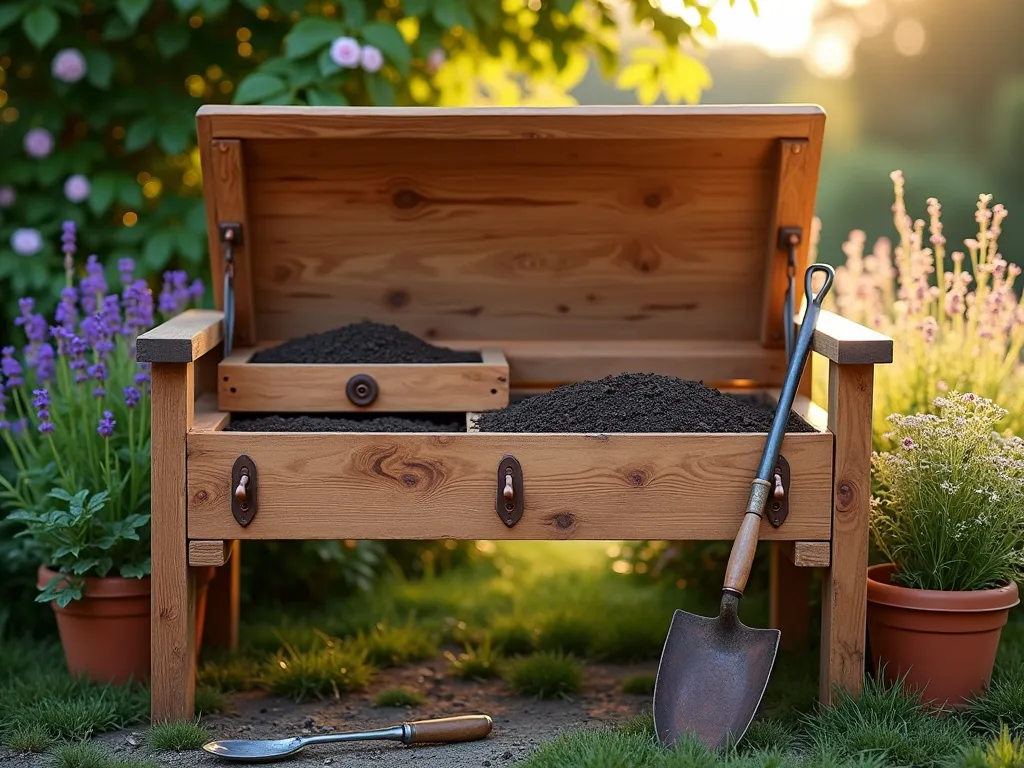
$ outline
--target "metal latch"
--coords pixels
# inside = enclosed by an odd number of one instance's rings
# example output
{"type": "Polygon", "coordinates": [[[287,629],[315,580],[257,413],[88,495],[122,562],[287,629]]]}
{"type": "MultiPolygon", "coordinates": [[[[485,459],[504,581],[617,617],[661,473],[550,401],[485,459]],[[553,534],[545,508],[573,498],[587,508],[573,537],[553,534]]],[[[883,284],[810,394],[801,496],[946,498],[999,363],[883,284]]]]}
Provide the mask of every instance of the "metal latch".
{"type": "Polygon", "coordinates": [[[497,481],[496,512],[506,526],[510,528],[517,524],[523,515],[524,505],[524,499],[523,476],[521,466],[517,459],[510,455],[505,455],[498,464],[497,481]]]}
{"type": "Polygon", "coordinates": [[[780,227],[778,235],[778,247],[787,249],[787,279],[788,285],[783,308],[783,322],[786,360],[788,364],[791,357],[795,340],[795,315],[796,311],[795,302],[796,249],[802,242],[802,227],[780,227]]]}
{"type": "Polygon", "coordinates": [[[772,489],[767,514],[770,523],[776,528],[780,527],[786,520],[789,510],[790,483],[791,479],[790,466],[785,458],[779,455],[773,475],[772,489]]]}
{"type": "Polygon", "coordinates": [[[234,266],[234,247],[244,243],[242,225],[236,222],[218,223],[219,238],[224,250],[223,309],[224,315],[224,356],[230,355],[233,348],[235,317],[234,266]]]}
{"type": "Polygon", "coordinates": [[[346,385],[346,394],[348,398],[354,405],[362,407],[371,405],[376,399],[379,393],[379,387],[376,381],[371,375],[361,373],[352,376],[348,381],[346,385]]]}
{"type": "Polygon", "coordinates": [[[242,454],[236,460],[232,468],[230,489],[231,493],[232,513],[237,523],[243,527],[248,526],[255,517],[257,510],[257,472],[255,463],[249,456],[242,454]]]}

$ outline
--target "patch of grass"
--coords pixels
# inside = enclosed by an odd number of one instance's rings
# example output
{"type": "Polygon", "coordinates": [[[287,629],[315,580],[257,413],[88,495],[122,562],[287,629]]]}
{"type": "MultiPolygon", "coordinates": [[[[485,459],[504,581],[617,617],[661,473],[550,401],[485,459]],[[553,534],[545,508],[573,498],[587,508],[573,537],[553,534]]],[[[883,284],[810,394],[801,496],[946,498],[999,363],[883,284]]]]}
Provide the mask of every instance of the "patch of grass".
{"type": "Polygon", "coordinates": [[[524,762],[519,764],[519,768],[595,768],[641,768],[645,766],[661,765],[660,748],[650,736],[639,732],[603,731],[585,729],[563,735],[552,742],[545,743],[524,762]]]}
{"type": "Polygon", "coordinates": [[[248,656],[237,655],[228,658],[221,662],[206,662],[200,667],[197,677],[197,685],[201,688],[223,692],[242,692],[257,689],[261,684],[265,666],[259,661],[248,656]]]}
{"type": "Polygon", "coordinates": [[[207,687],[201,687],[196,689],[195,698],[195,708],[200,715],[205,714],[225,712],[230,708],[230,703],[225,693],[215,688],[207,687]]]}
{"type": "Polygon", "coordinates": [[[672,615],[657,605],[648,604],[618,610],[601,616],[599,628],[594,632],[589,651],[594,658],[614,663],[632,663],[660,659],[672,615]]]}
{"type": "Polygon", "coordinates": [[[155,725],[146,733],[145,742],[150,749],[157,751],[172,751],[195,750],[199,749],[211,740],[210,735],[206,728],[196,722],[169,722],[155,725]]]}
{"type": "Polygon", "coordinates": [[[55,768],[156,768],[156,763],[148,760],[120,759],[110,752],[94,744],[86,742],[78,742],[59,746],[53,750],[51,765],[55,768]]]}
{"type": "Polygon", "coordinates": [[[747,731],[741,743],[741,747],[745,750],[779,751],[791,748],[796,735],[794,726],[788,721],[769,718],[752,722],[747,731]]]}
{"type": "Polygon", "coordinates": [[[406,688],[400,687],[381,691],[375,696],[374,703],[375,707],[408,707],[421,706],[425,704],[427,700],[420,692],[406,688]]]}
{"type": "Polygon", "coordinates": [[[648,696],[653,695],[655,683],[655,676],[648,674],[641,674],[632,676],[624,680],[621,686],[622,693],[648,696]]]}
{"type": "Polygon", "coordinates": [[[824,754],[847,760],[867,752],[882,756],[891,764],[927,768],[940,766],[952,755],[956,754],[971,741],[967,727],[959,718],[934,714],[923,706],[920,699],[903,695],[898,684],[889,687],[880,681],[866,680],[862,695],[856,700],[846,692],[839,691],[833,707],[820,707],[803,718],[804,745],[811,754],[824,754]]]}
{"type": "Polygon", "coordinates": [[[595,635],[595,628],[592,620],[582,615],[560,612],[548,616],[541,622],[537,646],[540,650],[574,655],[581,658],[587,656],[595,635]]]}
{"type": "Polygon", "coordinates": [[[466,651],[456,656],[450,652],[445,652],[445,656],[449,661],[452,674],[463,679],[474,680],[484,680],[499,677],[501,656],[493,647],[489,636],[482,643],[476,646],[467,646],[466,651]]]}
{"type": "Polygon", "coordinates": [[[966,714],[968,720],[974,728],[985,732],[998,734],[1006,724],[1013,735],[1024,739],[1024,668],[1016,676],[1006,675],[994,679],[988,691],[982,696],[974,700],[966,714]]]}
{"type": "Polygon", "coordinates": [[[52,739],[49,730],[41,724],[33,723],[20,723],[13,726],[7,731],[4,739],[7,746],[16,751],[33,752],[43,752],[51,743],[52,739]]]}
{"type": "Polygon", "coordinates": [[[346,646],[330,642],[321,647],[300,651],[289,645],[267,662],[263,679],[268,690],[273,693],[300,701],[313,698],[338,697],[344,693],[363,689],[371,680],[375,670],[367,661],[365,652],[357,652],[346,646]]]}
{"type": "Polygon", "coordinates": [[[359,647],[365,649],[368,662],[379,667],[388,667],[399,666],[410,662],[428,659],[436,655],[438,648],[436,637],[425,628],[416,624],[411,619],[404,625],[394,626],[384,622],[378,623],[370,633],[359,635],[354,643],[359,647]]]}
{"type": "Polygon", "coordinates": [[[1024,764],[1024,740],[1016,738],[1012,735],[1008,726],[1004,725],[997,736],[987,743],[973,746],[963,750],[959,756],[950,764],[949,768],[1021,768],[1024,764]]]}
{"type": "Polygon", "coordinates": [[[491,637],[494,647],[507,656],[526,655],[535,651],[537,647],[538,632],[532,629],[521,620],[515,619],[502,618],[496,620],[491,626],[491,637]]]}
{"type": "Polygon", "coordinates": [[[818,694],[818,658],[817,653],[786,651],[779,654],[758,712],[758,717],[790,721],[799,720],[804,714],[813,710],[818,694]]]}
{"type": "Polygon", "coordinates": [[[566,698],[582,689],[582,667],[576,659],[560,652],[540,652],[529,656],[518,658],[510,664],[506,679],[511,688],[517,693],[542,698],[566,698]]]}

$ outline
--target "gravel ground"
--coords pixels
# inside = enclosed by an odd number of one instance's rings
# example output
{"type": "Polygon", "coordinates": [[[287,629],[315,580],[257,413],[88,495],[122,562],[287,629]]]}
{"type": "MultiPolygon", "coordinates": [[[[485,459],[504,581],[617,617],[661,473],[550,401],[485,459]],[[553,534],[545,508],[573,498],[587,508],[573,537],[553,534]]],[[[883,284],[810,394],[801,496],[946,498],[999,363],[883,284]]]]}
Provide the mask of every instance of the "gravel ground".
{"type": "MultiPolygon", "coordinates": [[[[494,730],[486,740],[462,744],[407,747],[383,742],[371,742],[312,746],[285,763],[291,768],[366,766],[397,768],[410,765],[442,768],[504,768],[527,758],[538,746],[578,727],[610,727],[650,708],[650,697],[620,693],[622,680],[634,674],[655,674],[657,663],[633,666],[586,665],[584,690],[571,700],[544,701],[513,695],[502,681],[466,682],[444,676],[445,664],[440,660],[382,672],[368,692],[346,696],[338,701],[298,704],[261,694],[245,694],[234,698],[235,712],[203,719],[214,738],[282,738],[290,735],[384,727],[411,720],[485,712],[494,719],[494,730]],[[375,708],[371,702],[376,691],[399,686],[417,689],[427,697],[427,705],[413,708],[375,708]]],[[[147,756],[141,731],[123,731],[99,736],[96,741],[113,749],[118,756],[154,759],[159,765],[180,768],[230,765],[202,752],[162,753],[147,756]]],[[[47,756],[16,754],[0,747],[0,767],[51,765],[47,756]]]]}

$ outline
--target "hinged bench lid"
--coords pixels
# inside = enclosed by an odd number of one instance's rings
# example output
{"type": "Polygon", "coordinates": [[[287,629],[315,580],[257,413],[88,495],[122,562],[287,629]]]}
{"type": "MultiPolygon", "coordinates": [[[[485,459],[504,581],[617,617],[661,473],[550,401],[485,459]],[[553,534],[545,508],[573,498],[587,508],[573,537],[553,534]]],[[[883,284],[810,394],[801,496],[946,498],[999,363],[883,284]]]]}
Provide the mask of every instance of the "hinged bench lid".
{"type": "Polygon", "coordinates": [[[779,242],[780,227],[800,227],[804,235],[795,255],[798,274],[805,268],[826,115],[818,106],[781,106],[597,107],[523,109],[343,108],[203,106],[197,115],[214,286],[220,306],[224,270],[223,225],[241,224],[241,236],[233,245],[236,346],[253,346],[366,319],[392,323],[430,340],[504,347],[518,382],[562,379],[566,357],[587,358],[580,375],[599,374],[611,359],[629,353],[640,367],[710,380],[743,378],[774,384],[782,379],[783,314],[788,252],[779,242]],[[693,364],[675,364],[677,350],[693,364]]]}

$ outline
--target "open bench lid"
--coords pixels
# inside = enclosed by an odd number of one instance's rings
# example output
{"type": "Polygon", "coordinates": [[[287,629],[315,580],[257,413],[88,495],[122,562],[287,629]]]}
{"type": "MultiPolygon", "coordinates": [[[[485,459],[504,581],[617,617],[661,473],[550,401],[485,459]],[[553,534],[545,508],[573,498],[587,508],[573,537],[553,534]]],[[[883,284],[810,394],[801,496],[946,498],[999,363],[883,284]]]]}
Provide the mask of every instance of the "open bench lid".
{"type": "MultiPolygon", "coordinates": [[[[740,379],[768,386],[784,377],[783,304],[786,290],[788,250],[779,243],[780,227],[800,227],[804,235],[795,255],[798,276],[805,270],[826,115],[817,106],[780,106],[590,107],[524,109],[346,108],[203,106],[197,116],[214,287],[221,310],[224,269],[223,225],[241,224],[241,240],[234,245],[234,347],[262,345],[367,319],[394,324],[431,341],[465,347],[496,346],[507,350],[514,385],[546,385],[626,370],[658,371],[718,383],[740,379]]],[[[802,279],[797,279],[797,307],[802,299],[802,279]]]]}

